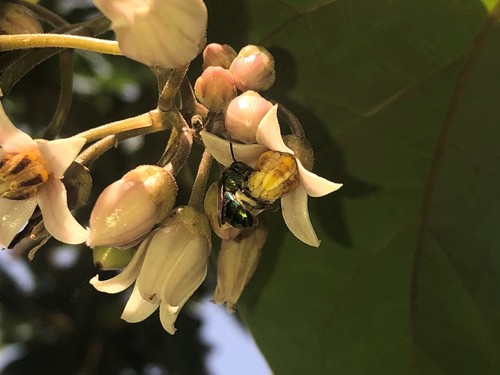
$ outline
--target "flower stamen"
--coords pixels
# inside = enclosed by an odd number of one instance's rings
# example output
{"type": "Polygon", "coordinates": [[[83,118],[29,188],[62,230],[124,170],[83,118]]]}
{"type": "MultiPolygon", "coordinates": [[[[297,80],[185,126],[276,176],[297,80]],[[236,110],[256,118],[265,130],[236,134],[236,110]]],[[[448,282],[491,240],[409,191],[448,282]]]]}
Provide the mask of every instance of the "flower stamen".
{"type": "Polygon", "coordinates": [[[26,152],[6,154],[0,161],[0,197],[12,200],[24,200],[35,196],[40,186],[48,180],[50,173],[40,152],[36,149],[26,152]]]}
{"type": "Polygon", "coordinates": [[[300,182],[298,168],[296,160],[292,154],[275,151],[265,151],[259,158],[255,166],[256,171],[252,172],[248,180],[248,186],[250,193],[254,198],[272,202],[293,190],[296,189],[300,182]]]}

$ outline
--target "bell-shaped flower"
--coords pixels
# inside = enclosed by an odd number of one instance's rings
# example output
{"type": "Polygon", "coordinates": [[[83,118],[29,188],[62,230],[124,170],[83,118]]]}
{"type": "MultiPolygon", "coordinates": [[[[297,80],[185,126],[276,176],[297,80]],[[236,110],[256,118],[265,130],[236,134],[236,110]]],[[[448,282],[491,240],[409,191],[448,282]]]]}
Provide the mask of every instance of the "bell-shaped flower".
{"type": "Polygon", "coordinates": [[[174,210],[165,221],[162,227],[154,231],[141,244],[130,262],[121,273],[111,279],[100,281],[96,275],[90,282],[97,290],[108,293],[117,293],[127,289],[135,280],[135,286],[122,314],[122,319],[128,322],[139,322],[147,318],[159,307],[161,322],[165,330],[171,334],[175,333],[174,323],[182,307],[203,281],[206,276],[208,259],[211,249],[210,226],[205,215],[188,206],[174,210]]]}
{"type": "Polygon", "coordinates": [[[71,214],[67,204],[67,191],[61,180],[64,173],[86,142],[86,138],[69,138],[50,141],[40,140],[34,140],[27,134],[16,128],[7,116],[0,103],[0,235],[0,246],[7,248],[15,236],[23,227],[32,215],[37,205],[40,207],[46,230],[54,237],[60,241],[71,244],[83,243],[87,239],[88,233],[75,219],[71,214]]]}
{"type": "MultiPolygon", "coordinates": [[[[340,188],[342,184],[335,183],[319,176],[306,169],[300,160],[296,157],[297,166],[300,180],[300,184],[294,189],[281,197],[282,215],[289,229],[298,239],[311,246],[318,247],[320,242],[311,223],[308,210],[308,196],[319,197],[326,195],[340,188]]],[[[258,159],[265,151],[269,150],[296,155],[285,143],[281,134],[277,113],[277,105],[274,105],[266,114],[259,123],[256,134],[257,144],[246,145],[242,144],[233,144],[234,155],[237,161],[244,162],[251,167],[255,166],[258,159]]],[[[230,142],[206,131],[202,131],[201,136],[206,147],[215,159],[223,165],[228,166],[232,164],[233,160],[230,150],[230,142]]]]}
{"type": "Polygon", "coordinates": [[[213,298],[213,302],[221,304],[226,303],[227,311],[234,311],[235,306],[241,295],[245,287],[253,275],[258,265],[261,253],[267,237],[267,230],[261,222],[255,227],[240,233],[240,235],[233,239],[229,240],[223,240],[221,246],[217,262],[217,286],[213,298]]]}
{"type": "Polygon", "coordinates": [[[161,221],[173,208],[177,193],[177,185],[175,179],[171,173],[160,167],[152,165],[141,165],[125,174],[120,180],[116,181],[103,190],[96,202],[92,211],[89,223],[90,231],[87,243],[88,247],[103,246],[110,246],[122,248],[128,248],[134,246],[145,238],[157,223],[161,221]]]}
{"type": "Polygon", "coordinates": [[[207,10],[203,0],[149,0],[145,1],[129,0],[94,0],[95,5],[112,21],[112,27],[115,32],[119,47],[124,55],[149,66],[160,67],[167,69],[180,67],[194,59],[202,50],[206,42],[207,10]]]}

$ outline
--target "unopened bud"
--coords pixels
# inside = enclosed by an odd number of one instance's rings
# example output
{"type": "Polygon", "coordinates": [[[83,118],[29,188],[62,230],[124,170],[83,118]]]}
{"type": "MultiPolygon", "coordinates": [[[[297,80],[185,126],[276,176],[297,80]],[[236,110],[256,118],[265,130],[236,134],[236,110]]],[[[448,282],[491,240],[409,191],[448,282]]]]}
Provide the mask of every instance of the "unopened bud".
{"type": "Polygon", "coordinates": [[[214,112],[221,112],[232,99],[236,97],[237,93],[236,87],[232,76],[229,70],[216,66],[211,66],[204,70],[201,76],[195,81],[195,94],[199,101],[211,111],[214,112]]]}
{"type": "Polygon", "coordinates": [[[230,46],[226,44],[222,45],[217,43],[211,43],[204,48],[203,55],[203,70],[211,66],[219,66],[225,69],[229,69],[232,62],[237,55],[236,51],[230,46]]]}
{"type": "Polygon", "coordinates": [[[213,298],[213,302],[221,304],[226,303],[228,311],[234,311],[235,306],[245,287],[253,275],[257,267],[260,258],[261,252],[267,237],[267,231],[261,222],[254,228],[242,232],[239,236],[232,240],[223,240],[218,258],[217,267],[217,286],[213,298]]]}
{"type": "Polygon", "coordinates": [[[225,115],[225,126],[232,138],[248,144],[256,142],[256,134],[258,126],[263,117],[272,108],[272,103],[260,96],[257,92],[249,90],[238,96],[231,101],[228,106],[225,115]]]}
{"type": "Polygon", "coordinates": [[[273,84],[275,80],[275,72],[274,59],[267,49],[263,47],[252,45],[248,45],[240,50],[237,56],[233,61],[229,69],[233,76],[236,85],[239,90],[244,91],[248,90],[263,91],[269,89],[273,84]]]}
{"type": "Polygon", "coordinates": [[[138,243],[150,232],[154,225],[161,221],[173,207],[177,192],[177,185],[173,176],[162,168],[151,165],[142,165],[127,173],[119,180],[108,186],[101,194],[97,200],[90,217],[90,232],[87,245],[91,247],[102,245],[124,248],[130,247],[138,243]]]}
{"type": "Polygon", "coordinates": [[[23,5],[11,3],[6,3],[0,4],[0,34],[5,34],[9,35],[16,34],[26,34],[43,33],[43,29],[36,15],[23,5]]]}
{"type": "Polygon", "coordinates": [[[204,203],[204,211],[208,218],[210,223],[213,230],[221,239],[225,240],[229,240],[234,238],[239,235],[242,230],[229,225],[221,225],[220,220],[220,211],[221,207],[218,207],[218,197],[220,193],[218,183],[214,183],[209,187],[205,196],[204,203]]]}

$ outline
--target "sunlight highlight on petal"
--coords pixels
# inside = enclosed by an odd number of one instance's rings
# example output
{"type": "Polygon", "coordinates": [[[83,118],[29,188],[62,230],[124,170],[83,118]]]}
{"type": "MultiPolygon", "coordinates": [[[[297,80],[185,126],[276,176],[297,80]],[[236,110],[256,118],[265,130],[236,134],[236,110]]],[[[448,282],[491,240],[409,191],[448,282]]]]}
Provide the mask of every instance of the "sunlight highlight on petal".
{"type": "Polygon", "coordinates": [[[314,197],[320,197],[328,194],[339,189],[344,184],[335,183],[324,178],[319,176],[312,172],[307,170],[298,159],[296,159],[299,171],[300,178],[302,183],[306,190],[309,196],[314,197]]]}
{"type": "Polygon", "coordinates": [[[88,231],[81,226],[72,215],[67,205],[67,195],[66,190],[63,184],[60,180],[51,177],[47,182],[40,187],[37,196],[39,205],[42,212],[45,227],[52,236],[60,241],[70,244],[77,244],[85,242],[88,236],[88,231]]]}
{"type": "Polygon", "coordinates": [[[38,147],[43,156],[50,166],[50,167],[56,178],[62,178],[66,170],[74,160],[86,142],[86,138],[67,138],[50,141],[38,140],[37,139],[38,147]]]}
{"type": "Polygon", "coordinates": [[[132,293],[125,307],[121,317],[124,320],[130,323],[134,323],[142,321],[151,315],[158,307],[160,303],[152,303],[142,298],[136,282],[134,286],[132,293]]]}
{"type": "Polygon", "coordinates": [[[262,145],[274,151],[284,152],[286,153],[295,154],[292,150],[286,146],[283,140],[281,133],[280,126],[278,120],[277,113],[278,105],[276,104],[268,111],[259,124],[256,135],[257,142],[262,145]]]}
{"type": "Polygon", "coordinates": [[[281,198],[282,212],[285,223],[291,232],[299,239],[303,242],[311,246],[316,247],[320,246],[320,241],[317,236],[310,220],[308,209],[308,196],[307,192],[303,186],[299,185],[295,190],[287,194],[281,198]]]}
{"type": "Polygon", "coordinates": [[[15,236],[23,227],[27,222],[36,208],[37,202],[35,198],[19,201],[0,198],[0,247],[7,248],[15,236]]]}
{"type": "Polygon", "coordinates": [[[146,251],[148,241],[144,241],[138,249],[127,266],[123,270],[123,271],[116,276],[110,279],[101,281],[97,275],[90,280],[90,283],[99,291],[112,294],[119,293],[127,288],[136,280],[142,265],[146,251]]]}
{"type": "MultiPolygon", "coordinates": [[[[220,163],[226,167],[230,166],[234,161],[231,155],[230,146],[231,142],[205,131],[201,131],[200,134],[205,146],[213,157],[220,163]]],[[[265,146],[258,144],[239,144],[233,142],[233,149],[236,161],[241,161],[252,167],[254,166],[256,161],[261,154],[268,150],[265,146]]]]}

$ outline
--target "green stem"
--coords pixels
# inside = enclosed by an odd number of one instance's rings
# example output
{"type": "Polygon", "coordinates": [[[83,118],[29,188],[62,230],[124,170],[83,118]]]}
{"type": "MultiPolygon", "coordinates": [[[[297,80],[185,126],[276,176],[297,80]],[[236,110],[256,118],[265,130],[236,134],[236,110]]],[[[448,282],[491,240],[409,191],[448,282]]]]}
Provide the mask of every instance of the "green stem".
{"type": "MultiPolygon", "coordinates": [[[[175,176],[180,171],[187,160],[190,154],[192,146],[193,140],[193,131],[189,128],[184,128],[182,132],[179,135],[176,141],[169,148],[162,159],[168,160],[168,164],[163,164],[165,169],[175,176]],[[169,152],[171,148],[176,152],[172,154],[169,152]]],[[[175,129],[173,132],[177,132],[175,129]]],[[[164,160],[160,160],[161,163],[164,160]]]]}
{"type": "Polygon", "coordinates": [[[103,125],[80,133],[73,136],[74,137],[82,137],[87,139],[87,143],[104,138],[110,135],[118,135],[118,134],[130,131],[138,130],[137,135],[148,134],[165,130],[173,127],[175,122],[177,121],[177,116],[171,112],[163,113],[156,109],[146,113],[130,118],[103,125]]]}
{"type": "MultiPolygon", "coordinates": [[[[37,65],[49,58],[61,52],[60,48],[45,48],[43,49],[30,50],[15,53],[14,58],[10,58],[10,54],[5,54],[8,57],[6,65],[2,63],[2,73],[0,77],[0,88],[5,96],[19,80],[37,65]]],[[[97,36],[108,30],[110,26],[110,21],[102,15],[93,19],[73,25],[66,25],[53,30],[54,33],[81,34],[88,36],[97,36]]],[[[5,55],[0,53],[1,56],[5,55]]]]}
{"type": "Polygon", "coordinates": [[[122,55],[118,46],[118,42],[88,37],[74,35],[60,34],[22,34],[18,35],[0,35],[0,51],[7,51],[20,49],[41,48],[54,48],[52,47],[63,48],[80,49],[99,53],[117,55],[122,55]]]}
{"type": "Polygon", "coordinates": [[[73,98],[73,50],[65,50],[59,54],[61,74],[61,88],[57,107],[49,124],[44,136],[45,139],[52,139],[56,137],[64,124],[70,109],[73,98]]]}
{"type": "Polygon", "coordinates": [[[173,70],[172,73],[166,82],[159,96],[158,103],[158,108],[166,112],[173,108],[175,96],[184,78],[188,68],[189,64],[187,64],[179,68],[173,70]]]}
{"type": "Polygon", "coordinates": [[[205,149],[201,158],[196,177],[193,186],[191,194],[188,205],[198,210],[203,211],[203,202],[206,190],[207,183],[210,173],[213,158],[210,153],[205,149]]]}

